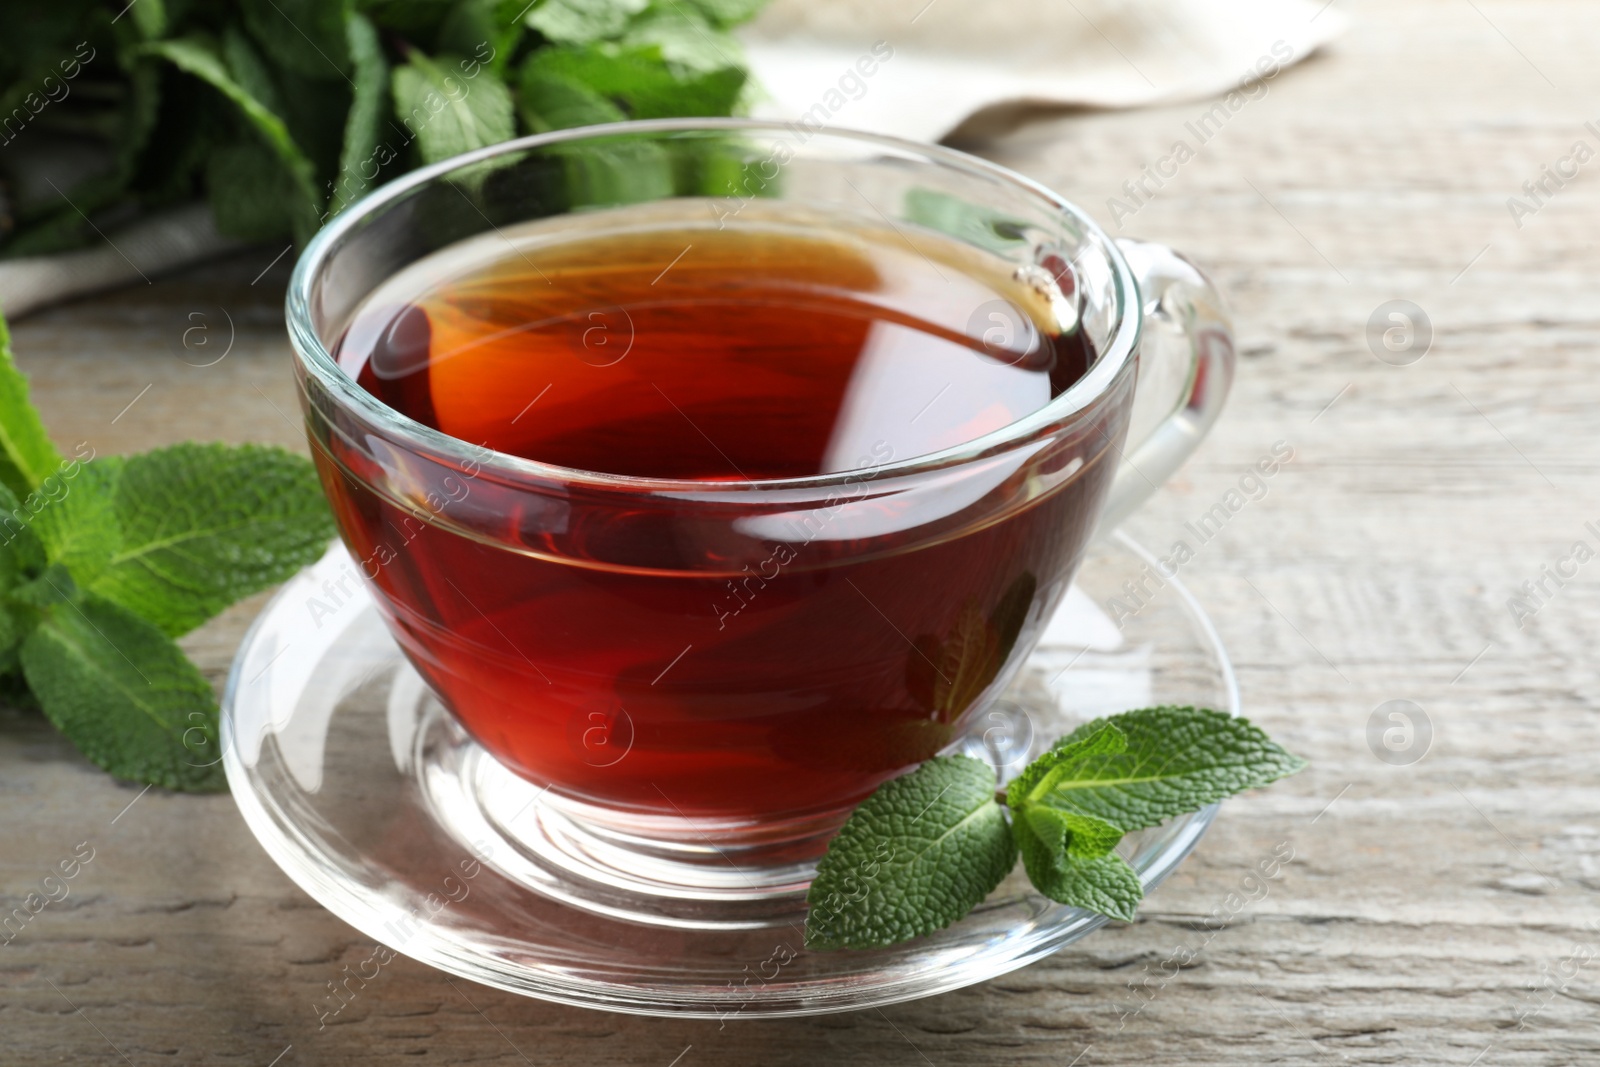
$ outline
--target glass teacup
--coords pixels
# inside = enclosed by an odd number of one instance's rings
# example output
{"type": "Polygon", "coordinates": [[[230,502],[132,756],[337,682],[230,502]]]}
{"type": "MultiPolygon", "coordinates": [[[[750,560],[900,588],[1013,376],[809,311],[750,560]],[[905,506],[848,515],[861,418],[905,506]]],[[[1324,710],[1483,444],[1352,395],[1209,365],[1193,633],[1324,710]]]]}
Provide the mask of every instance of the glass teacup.
{"type": "MultiPolygon", "coordinates": [[[[1216,292],[1188,262],[1161,246],[1110,240],[1086,214],[1033,182],[963,153],[881,137],[732,120],[668,120],[564,131],[517,140],[418,171],[381,189],[334,220],[306,249],[291,284],[287,308],[311,447],[352,560],[402,649],[436,696],[497,765],[537,787],[536,835],[597,884],[649,884],[655,897],[790,895],[849,811],[885,780],[961,743],[970,722],[1008,685],[1064,596],[1090,538],[1126,516],[1189,455],[1217,414],[1233,375],[1233,341],[1216,292]],[[360,309],[395,276],[475,242],[516,244],[528,233],[608,232],[642,218],[707,233],[783,222],[840,241],[871,227],[918,251],[957,244],[1021,277],[1040,280],[1092,359],[1067,389],[1005,425],[946,447],[919,449],[900,426],[866,427],[856,461],[807,477],[692,479],[576,469],[493,450],[407,417],[336,355],[360,309]]],[[[624,366],[634,327],[626,304],[606,299],[570,312],[574,357],[599,370],[624,366]]],[[[997,309],[953,299],[938,314],[1007,353],[1033,326],[997,309]]],[[[479,789],[511,781],[488,774],[479,789]]]]}

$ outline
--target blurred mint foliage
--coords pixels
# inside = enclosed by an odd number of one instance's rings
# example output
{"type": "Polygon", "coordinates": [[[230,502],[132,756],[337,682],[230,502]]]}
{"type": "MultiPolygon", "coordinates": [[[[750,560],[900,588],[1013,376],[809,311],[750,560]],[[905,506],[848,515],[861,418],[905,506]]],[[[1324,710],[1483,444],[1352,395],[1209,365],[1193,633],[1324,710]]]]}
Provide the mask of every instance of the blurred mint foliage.
{"type": "Polygon", "coordinates": [[[275,446],[183,443],[131,456],[97,456],[83,443],[67,458],[56,451],[28,397],[27,383],[13,362],[4,320],[0,318],[0,696],[14,704],[34,704],[85,756],[115,776],[179,790],[206,791],[225,788],[217,701],[211,686],[173,640],[236,601],[286,579],[324,553],[336,531],[310,461],[275,446]]]}
{"type": "Polygon", "coordinates": [[[380,183],[416,166],[527,133],[620,119],[734,114],[751,92],[741,51],[729,30],[753,16],[765,0],[254,0],[55,0],[12,12],[0,41],[0,257],[45,254],[97,241],[98,232],[148,210],[205,197],[221,232],[247,240],[306,239],[327,219],[380,183]]]}

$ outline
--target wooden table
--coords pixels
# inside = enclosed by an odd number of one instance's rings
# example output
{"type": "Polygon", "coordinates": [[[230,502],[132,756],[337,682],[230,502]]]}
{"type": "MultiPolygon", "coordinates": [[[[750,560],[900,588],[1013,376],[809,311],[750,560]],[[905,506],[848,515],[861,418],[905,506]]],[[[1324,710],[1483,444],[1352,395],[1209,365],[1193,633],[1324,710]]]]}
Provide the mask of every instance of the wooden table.
{"type": "MultiPolygon", "coordinates": [[[[1514,219],[1506,201],[1581,140],[1597,151],[1599,9],[1576,0],[1396,0],[1356,3],[1352,33],[1239,111],[1122,228],[1176,244],[1207,265],[1234,301],[1244,359],[1228,415],[1198,457],[1131,525],[1136,537],[1163,548],[1280,440],[1295,459],[1185,570],[1236,658],[1248,712],[1315,765],[1306,775],[1227,807],[1199,850],[1127,926],[1106,929],[1046,961],[976,988],[878,1011],[778,1022],[665,1022],[558,1007],[459,982],[404,959],[323,1032],[313,1006],[342,965],[365,958],[372,946],[290,884],[252,839],[228,797],[175,796],[113,784],[31,714],[0,715],[0,896],[9,910],[82,841],[94,850],[65,900],[46,909],[0,955],[0,1062],[121,1064],[269,1063],[792,1064],[1580,1064],[1600,1061],[1600,824],[1600,680],[1594,665],[1600,562],[1589,563],[1520,627],[1506,601],[1581,540],[1600,548],[1600,470],[1597,278],[1600,160],[1589,163],[1533,213],[1514,219]],[[1390,299],[1413,300],[1432,322],[1432,350],[1408,366],[1379,361],[1368,342],[1368,316],[1390,299]],[[1411,764],[1368,738],[1373,711],[1389,700],[1415,701],[1431,725],[1431,750],[1411,764]],[[1295,855],[1262,895],[1244,888],[1248,870],[1284,841],[1295,855]],[[1199,924],[1218,907],[1237,914],[1213,937],[1199,924]]],[[[113,454],[186,438],[299,443],[279,304],[289,256],[254,282],[277,248],[183,277],[36,315],[16,328],[16,349],[57,440],[113,454]],[[199,368],[197,326],[220,353],[232,321],[233,348],[219,364],[199,368]]],[[[1096,209],[1161,156],[1209,104],[1132,113],[1072,116],[1031,124],[981,149],[1096,209]]],[[[184,642],[214,678],[220,676],[257,602],[241,605],[184,642]]]]}

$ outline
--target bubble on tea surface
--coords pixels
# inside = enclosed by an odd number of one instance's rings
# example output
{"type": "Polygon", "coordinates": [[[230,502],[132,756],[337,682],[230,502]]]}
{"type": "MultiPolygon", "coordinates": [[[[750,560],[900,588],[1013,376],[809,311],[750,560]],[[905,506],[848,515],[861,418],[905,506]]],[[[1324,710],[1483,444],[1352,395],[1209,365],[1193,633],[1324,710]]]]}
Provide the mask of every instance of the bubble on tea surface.
{"type": "Polygon", "coordinates": [[[1406,699],[1394,699],[1379,705],[1370,715],[1366,729],[1367,743],[1374,756],[1390,766],[1409,766],[1421,760],[1430,749],[1433,738],[1431,719],[1420,705],[1406,699]]]}
{"type": "Polygon", "coordinates": [[[1392,366],[1408,366],[1421,360],[1432,347],[1433,329],[1429,316],[1420,306],[1410,300],[1394,299],[1379,305],[1369,317],[1366,330],[1368,348],[1377,359],[1392,366]]]}

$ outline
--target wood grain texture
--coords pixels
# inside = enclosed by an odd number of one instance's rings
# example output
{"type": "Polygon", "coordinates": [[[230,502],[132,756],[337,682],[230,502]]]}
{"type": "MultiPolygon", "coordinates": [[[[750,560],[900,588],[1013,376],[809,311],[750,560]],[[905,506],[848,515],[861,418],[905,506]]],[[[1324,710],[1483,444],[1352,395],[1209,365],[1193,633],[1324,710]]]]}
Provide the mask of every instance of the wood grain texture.
{"type": "MultiPolygon", "coordinates": [[[[1233,300],[1244,358],[1229,412],[1199,455],[1131,524],[1144,543],[1162,548],[1280,439],[1296,457],[1185,569],[1235,657],[1249,714],[1315,764],[1307,774],[1226,808],[1199,850],[1126,927],[1109,928],[1041,963],[978,987],[884,1010],[776,1023],[661,1022],[565,1008],[492,992],[401,959],[321,1032],[313,1005],[343,965],[365,958],[372,946],[293,887],[252,840],[228,797],[188,798],[114,785],[29,713],[0,712],[0,897],[9,909],[81,841],[95,848],[64,901],[44,909],[0,955],[0,1064],[440,1064],[1228,1064],[1568,1065],[1600,1062],[1600,964],[1562,965],[1600,952],[1599,687],[1592,641],[1600,628],[1600,562],[1590,563],[1520,630],[1504,602],[1600,518],[1600,318],[1595,300],[1600,161],[1593,162],[1519,228],[1505,201],[1573,146],[1600,111],[1600,10],[1579,0],[1361,0],[1351,33],[1327,54],[1285,73],[1227,123],[1120,231],[1173,243],[1208,267],[1233,300]],[[1366,344],[1367,317],[1394,297],[1419,303],[1435,328],[1431,352],[1411,367],[1380,363],[1366,344]],[[1410,767],[1381,763],[1367,744],[1368,717],[1389,699],[1417,701],[1435,730],[1431,752],[1410,767]],[[1262,895],[1244,881],[1252,865],[1287,840],[1296,857],[1262,895]],[[1236,915],[1218,930],[1203,925],[1217,908],[1236,915]]],[[[58,440],[118,453],[187,438],[299,443],[280,308],[284,263],[251,285],[276,248],[171,281],[42,314],[19,325],[15,345],[58,440]],[[182,332],[203,321],[220,343],[225,311],[237,335],[226,360],[207,368],[183,362],[182,332]]],[[[1034,122],[981,149],[1109,217],[1105,200],[1169,148],[1203,104],[1126,114],[1079,115],[1034,122]]],[[[259,601],[238,606],[184,643],[217,679],[259,601]]]]}

